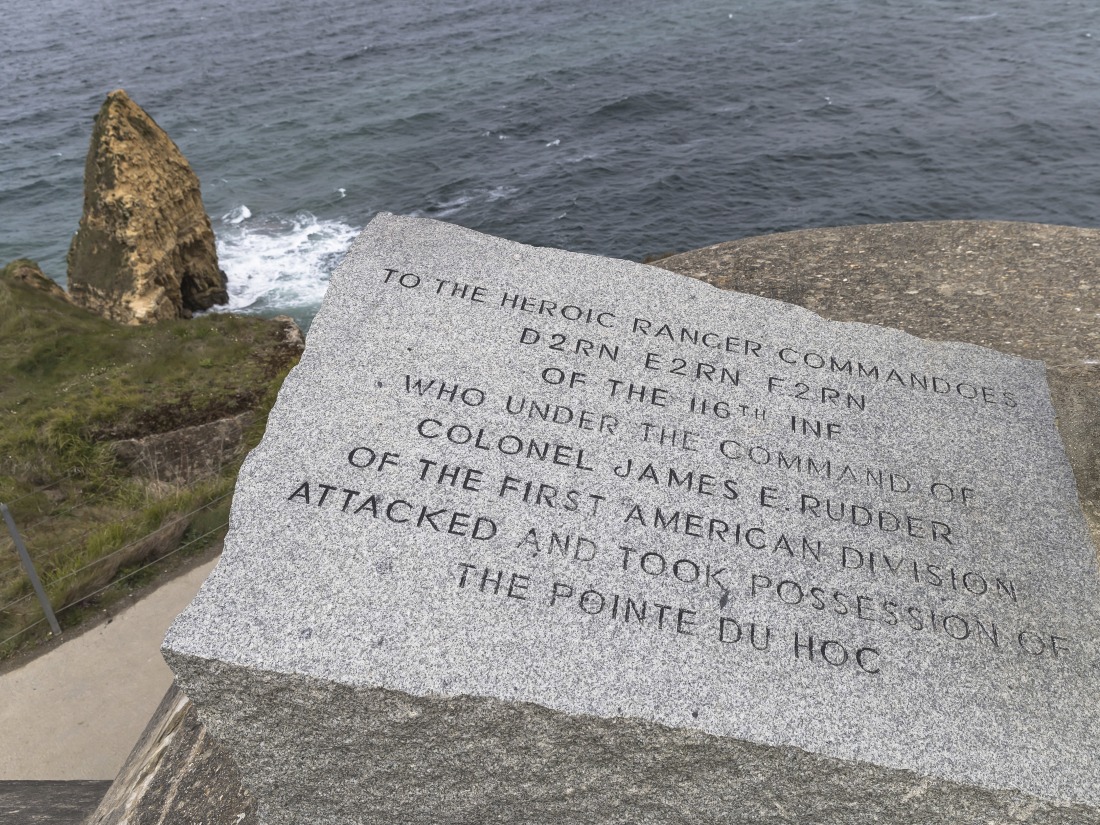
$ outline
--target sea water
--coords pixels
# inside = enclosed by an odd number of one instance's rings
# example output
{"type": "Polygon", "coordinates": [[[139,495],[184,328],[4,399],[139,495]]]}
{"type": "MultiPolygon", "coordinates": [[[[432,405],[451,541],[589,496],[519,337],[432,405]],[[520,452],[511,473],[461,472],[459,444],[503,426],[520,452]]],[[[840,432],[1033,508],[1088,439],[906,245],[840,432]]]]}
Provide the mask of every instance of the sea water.
{"type": "Polygon", "coordinates": [[[358,230],[379,210],[439,218],[523,242],[636,259],[763,233],[819,226],[927,219],[1011,219],[1089,226],[1100,222],[1100,5],[1087,0],[1041,3],[1030,0],[705,0],[610,2],[603,0],[265,0],[33,0],[5,8],[0,66],[0,262],[23,256],[38,259],[51,277],[64,281],[64,254],[80,217],[83,164],[93,117],[108,90],[123,86],[177,142],[199,176],[230,284],[231,310],[267,314],[288,312],[307,325],[318,305],[329,273],[358,230]]]}

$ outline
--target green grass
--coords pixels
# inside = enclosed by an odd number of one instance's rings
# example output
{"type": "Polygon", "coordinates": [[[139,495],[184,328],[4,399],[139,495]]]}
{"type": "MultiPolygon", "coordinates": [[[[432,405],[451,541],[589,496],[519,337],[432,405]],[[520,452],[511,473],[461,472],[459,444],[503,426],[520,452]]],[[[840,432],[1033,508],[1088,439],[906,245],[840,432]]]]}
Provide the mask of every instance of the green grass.
{"type": "MultiPolygon", "coordinates": [[[[258,441],[278,386],[291,365],[293,354],[278,346],[280,328],[268,320],[219,314],[146,326],[120,326],[10,278],[7,267],[0,275],[0,501],[9,503],[54,606],[80,602],[89,593],[210,530],[224,519],[239,462],[232,462],[215,477],[184,488],[129,474],[117,461],[109,443],[202,423],[253,410],[258,418],[246,438],[248,448],[258,441]],[[157,530],[156,541],[137,542],[157,530]],[[180,515],[200,510],[181,523],[180,515]]],[[[37,636],[34,630],[5,645],[2,641],[42,617],[33,596],[0,614],[0,658],[37,636]]],[[[0,529],[0,606],[31,593],[5,530],[0,529]]]]}

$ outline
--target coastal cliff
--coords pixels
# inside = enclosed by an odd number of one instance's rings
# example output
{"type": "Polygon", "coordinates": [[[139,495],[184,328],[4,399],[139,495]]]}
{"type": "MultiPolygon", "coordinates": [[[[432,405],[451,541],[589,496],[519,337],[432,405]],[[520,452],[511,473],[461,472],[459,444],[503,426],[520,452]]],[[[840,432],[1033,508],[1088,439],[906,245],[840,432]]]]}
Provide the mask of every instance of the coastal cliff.
{"type": "MultiPolygon", "coordinates": [[[[78,624],[87,599],[95,595],[97,608],[113,597],[109,587],[120,572],[189,546],[215,542],[243,450],[257,441],[278,386],[303,349],[302,333],[290,318],[263,319],[219,314],[192,319],[193,312],[227,301],[226,276],[218,267],[213,233],[200,196],[199,182],[178,148],[145,111],[120,90],[109,94],[96,117],[85,169],[83,215],[69,253],[69,294],[47,277],[33,260],[19,259],[0,270],[0,408],[6,424],[0,431],[0,501],[10,503],[17,524],[33,526],[26,543],[63,627],[78,624]]],[[[19,566],[0,571],[0,605],[0,659],[41,639],[44,624],[19,566]]]]}
{"type": "MultiPolygon", "coordinates": [[[[165,320],[153,325],[121,325],[76,305],[30,261],[19,260],[0,271],[0,409],[0,501],[9,503],[63,627],[73,626],[89,605],[101,609],[112,596],[107,590],[85,605],[85,597],[107,586],[119,571],[164,555],[223,521],[240,459],[259,438],[278,386],[303,349],[300,332],[289,318],[265,319],[217,313],[188,320],[165,320]]],[[[19,566],[6,565],[0,573],[0,604],[14,603],[0,614],[0,658],[41,639],[46,627],[35,599],[19,566]]]]}

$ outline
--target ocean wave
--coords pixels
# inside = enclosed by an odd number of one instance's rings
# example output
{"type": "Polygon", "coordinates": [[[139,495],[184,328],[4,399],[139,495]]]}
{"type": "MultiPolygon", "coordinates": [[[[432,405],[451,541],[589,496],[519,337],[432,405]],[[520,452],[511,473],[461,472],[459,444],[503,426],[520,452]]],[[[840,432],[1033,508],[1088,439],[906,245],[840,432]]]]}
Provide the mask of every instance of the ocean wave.
{"type": "Polygon", "coordinates": [[[512,185],[485,186],[459,189],[455,186],[448,186],[430,194],[425,198],[426,203],[422,208],[411,210],[408,214],[415,217],[427,217],[437,219],[450,218],[462,212],[468,207],[475,204],[485,204],[508,200],[521,191],[520,187],[512,185]]]}
{"type": "Polygon", "coordinates": [[[250,209],[245,205],[242,204],[234,208],[234,209],[222,216],[222,221],[229,224],[239,224],[252,216],[250,209]]]}
{"type": "Polygon", "coordinates": [[[320,219],[308,212],[299,212],[293,216],[267,215],[254,216],[247,206],[241,205],[225,214],[215,227],[219,261],[228,278],[229,303],[217,310],[265,315],[288,312],[292,315],[312,315],[322,300],[331,273],[360,230],[339,220],[320,219]]]}

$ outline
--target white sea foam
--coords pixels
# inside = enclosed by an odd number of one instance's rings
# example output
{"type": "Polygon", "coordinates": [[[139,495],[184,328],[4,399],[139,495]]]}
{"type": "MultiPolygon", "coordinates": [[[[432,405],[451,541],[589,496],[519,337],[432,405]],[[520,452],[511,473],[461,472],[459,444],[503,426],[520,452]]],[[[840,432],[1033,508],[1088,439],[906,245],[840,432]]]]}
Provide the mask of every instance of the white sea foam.
{"type": "Polygon", "coordinates": [[[473,194],[461,193],[454,198],[438,199],[429,198],[432,202],[430,208],[421,210],[412,210],[410,214],[417,217],[445,218],[451,216],[460,211],[475,198],[473,194]]]}
{"type": "Polygon", "coordinates": [[[489,189],[485,196],[486,202],[492,202],[509,198],[520,191],[519,187],[503,185],[489,189]]]}
{"type": "Polygon", "coordinates": [[[411,210],[409,214],[416,217],[428,217],[438,219],[453,217],[472,204],[492,203],[497,201],[509,199],[520,191],[520,187],[508,185],[482,187],[464,190],[451,197],[442,198],[434,195],[426,198],[427,203],[424,208],[411,210]]]}
{"type": "Polygon", "coordinates": [[[276,215],[253,216],[248,207],[242,205],[227,213],[215,229],[220,264],[228,277],[229,304],[218,308],[226,311],[269,314],[275,311],[291,312],[315,310],[323,297],[331,272],[358,233],[358,229],[340,221],[319,219],[309,212],[300,212],[292,217],[276,215]]]}
{"type": "Polygon", "coordinates": [[[234,208],[234,209],[222,216],[222,221],[231,224],[239,224],[253,215],[247,205],[242,204],[234,208]]]}

